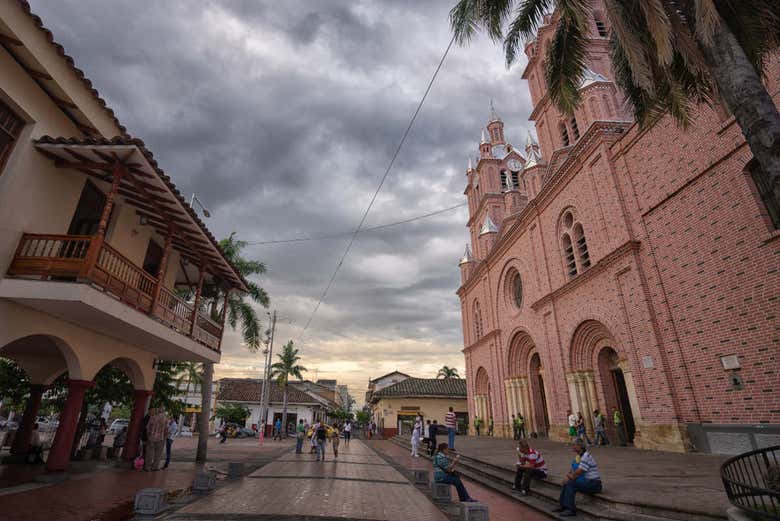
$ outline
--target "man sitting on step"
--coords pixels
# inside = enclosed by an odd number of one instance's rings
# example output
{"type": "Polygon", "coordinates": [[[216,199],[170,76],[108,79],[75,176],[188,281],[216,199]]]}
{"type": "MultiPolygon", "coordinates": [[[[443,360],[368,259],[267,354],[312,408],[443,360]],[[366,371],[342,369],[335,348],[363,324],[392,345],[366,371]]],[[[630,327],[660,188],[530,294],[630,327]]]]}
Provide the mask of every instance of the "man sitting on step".
{"type": "Polygon", "coordinates": [[[594,494],[602,492],[602,483],[600,473],[595,460],[588,450],[586,446],[581,440],[573,445],[573,450],[576,456],[573,466],[573,470],[568,472],[565,479],[562,484],[562,489],[559,498],[560,507],[552,511],[559,512],[561,517],[572,517],[576,515],[576,508],[575,497],[577,491],[587,494],[594,494]]]}
{"type": "Polygon", "coordinates": [[[531,478],[544,479],[547,477],[547,468],[545,460],[539,452],[531,448],[526,440],[523,439],[518,442],[517,454],[518,452],[518,461],[516,464],[516,475],[513,490],[519,490],[521,494],[526,495],[530,489],[531,478]]]}

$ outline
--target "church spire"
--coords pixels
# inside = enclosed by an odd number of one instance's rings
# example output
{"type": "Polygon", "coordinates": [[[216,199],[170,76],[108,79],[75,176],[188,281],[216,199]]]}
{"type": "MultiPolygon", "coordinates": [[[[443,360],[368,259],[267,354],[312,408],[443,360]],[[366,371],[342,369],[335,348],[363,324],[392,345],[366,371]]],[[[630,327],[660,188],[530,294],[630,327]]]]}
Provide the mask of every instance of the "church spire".
{"type": "Polygon", "coordinates": [[[494,107],[494,106],[493,102],[492,97],[489,102],[490,110],[490,114],[489,123],[492,122],[497,121],[501,121],[501,119],[498,115],[494,107]]]}
{"type": "Polygon", "coordinates": [[[530,131],[529,130],[527,137],[525,149],[526,157],[526,162],[524,168],[528,169],[542,163],[542,156],[540,152],[538,143],[530,131]]]}

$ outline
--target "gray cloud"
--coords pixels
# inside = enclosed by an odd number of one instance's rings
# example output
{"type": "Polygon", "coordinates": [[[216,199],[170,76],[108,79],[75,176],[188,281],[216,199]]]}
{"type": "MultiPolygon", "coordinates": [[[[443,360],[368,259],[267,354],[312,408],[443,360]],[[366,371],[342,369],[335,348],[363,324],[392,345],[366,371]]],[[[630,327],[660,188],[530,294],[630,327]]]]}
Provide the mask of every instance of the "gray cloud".
{"type": "MultiPolygon", "coordinates": [[[[82,68],[133,135],[143,138],[184,193],[196,192],[215,213],[209,224],[218,237],[236,231],[243,240],[268,240],[336,233],[355,228],[450,37],[447,15],[452,2],[349,0],[300,4],[244,0],[105,2],[98,0],[32,1],[32,7],[82,68]]],[[[337,378],[349,384],[357,397],[364,390],[367,377],[398,368],[420,376],[431,376],[443,364],[463,367],[457,260],[467,239],[465,208],[425,220],[361,235],[307,334],[303,347],[304,363],[321,377],[337,378]]],[[[506,124],[509,141],[523,144],[531,105],[518,67],[505,70],[500,48],[481,38],[467,48],[454,47],[409,138],[367,222],[370,227],[462,203],[466,157],[475,155],[481,125],[485,125],[491,96],[506,124]]],[[[278,339],[296,338],[342,253],[348,238],[273,246],[250,246],[246,253],[267,263],[268,275],[259,281],[271,294],[273,307],[294,323],[281,322],[278,339]]],[[[226,335],[220,374],[247,374],[261,370],[258,356],[245,352],[236,333],[226,335]]]]}

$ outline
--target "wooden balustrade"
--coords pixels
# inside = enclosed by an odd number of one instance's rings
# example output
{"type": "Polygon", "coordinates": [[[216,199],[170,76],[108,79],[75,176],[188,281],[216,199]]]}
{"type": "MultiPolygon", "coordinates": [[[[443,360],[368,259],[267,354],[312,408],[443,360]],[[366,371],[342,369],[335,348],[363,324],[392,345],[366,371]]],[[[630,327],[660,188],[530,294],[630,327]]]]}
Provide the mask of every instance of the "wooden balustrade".
{"type": "Polygon", "coordinates": [[[23,277],[35,276],[45,280],[89,282],[134,308],[152,316],[169,326],[214,350],[219,352],[223,327],[200,312],[197,316],[196,326],[190,335],[194,307],[168,288],[162,286],[153,310],[154,294],[158,280],[104,242],[100,241],[94,242],[94,236],[23,234],[8,272],[8,276],[23,277]],[[92,245],[99,248],[99,252],[89,252],[92,245]]]}

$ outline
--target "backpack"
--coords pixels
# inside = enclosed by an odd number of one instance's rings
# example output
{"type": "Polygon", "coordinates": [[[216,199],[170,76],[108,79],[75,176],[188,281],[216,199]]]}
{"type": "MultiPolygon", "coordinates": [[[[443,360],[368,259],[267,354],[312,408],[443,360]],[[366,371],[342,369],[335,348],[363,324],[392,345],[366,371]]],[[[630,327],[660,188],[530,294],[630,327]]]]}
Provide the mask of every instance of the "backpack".
{"type": "Polygon", "coordinates": [[[320,426],[317,430],[316,434],[316,438],[319,440],[326,440],[326,431],[324,427],[320,426]]]}

